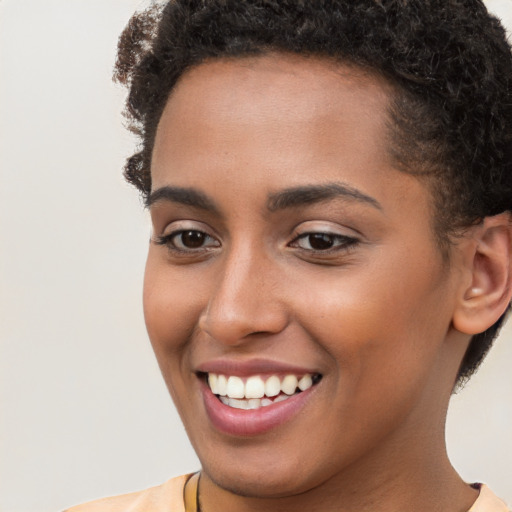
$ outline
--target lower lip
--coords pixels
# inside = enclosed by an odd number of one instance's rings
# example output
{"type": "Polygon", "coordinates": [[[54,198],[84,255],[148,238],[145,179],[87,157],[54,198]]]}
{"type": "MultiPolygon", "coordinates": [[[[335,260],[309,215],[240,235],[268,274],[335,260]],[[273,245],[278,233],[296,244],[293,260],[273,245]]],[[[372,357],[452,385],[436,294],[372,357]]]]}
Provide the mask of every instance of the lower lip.
{"type": "Polygon", "coordinates": [[[235,436],[256,436],[267,432],[278,427],[291,420],[305,405],[311,395],[312,391],[316,386],[314,386],[283,401],[257,409],[249,410],[236,409],[223,404],[211,391],[207,384],[203,383],[202,388],[203,399],[208,417],[215,428],[224,433],[235,436]]]}

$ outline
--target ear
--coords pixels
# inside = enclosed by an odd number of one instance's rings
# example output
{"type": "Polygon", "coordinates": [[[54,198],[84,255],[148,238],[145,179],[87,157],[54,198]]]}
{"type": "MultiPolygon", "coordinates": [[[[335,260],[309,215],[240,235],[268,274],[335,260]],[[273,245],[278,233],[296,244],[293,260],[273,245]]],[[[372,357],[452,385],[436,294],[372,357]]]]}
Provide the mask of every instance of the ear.
{"type": "Polygon", "coordinates": [[[465,244],[463,251],[467,252],[464,258],[466,270],[467,270],[453,318],[453,325],[458,331],[472,335],[483,332],[495,323],[505,311],[511,299],[512,291],[512,222],[510,213],[506,212],[492,217],[486,217],[481,224],[472,228],[469,235],[469,243],[465,244]]]}

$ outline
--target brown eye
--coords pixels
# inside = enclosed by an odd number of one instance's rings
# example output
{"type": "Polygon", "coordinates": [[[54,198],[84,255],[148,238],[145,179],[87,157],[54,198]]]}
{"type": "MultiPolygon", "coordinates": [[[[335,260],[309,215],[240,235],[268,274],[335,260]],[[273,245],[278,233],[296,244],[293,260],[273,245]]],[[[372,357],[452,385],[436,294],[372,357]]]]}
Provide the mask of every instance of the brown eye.
{"type": "Polygon", "coordinates": [[[188,231],[184,231],[180,234],[176,235],[176,238],[180,239],[182,245],[187,248],[194,249],[202,247],[207,237],[208,236],[203,233],[199,231],[192,230],[188,231]]]}
{"type": "Polygon", "coordinates": [[[331,235],[320,233],[316,233],[308,235],[308,239],[309,245],[312,249],[317,250],[325,250],[329,249],[333,246],[335,241],[334,239],[335,237],[331,235]]]}
{"type": "Polygon", "coordinates": [[[189,230],[178,230],[164,236],[156,237],[155,242],[159,245],[164,245],[170,250],[184,253],[197,251],[220,247],[219,241],[201,230],[187,229],[189,230]]]}
{"type": "Polygon", "coordinates": [[[214,238],[202,231],[196,230],[182,230],[171,234],[167,238],[167,245],[182,251],[192,251],[202,249],[207,249],[220,246],[219,242],[214,238]]]}
{"type": "Polygon", "coordinates": [[[310,252],[327,252],[331,250],[341,250],[346,249],[359,241],[355,238],[343,235],[320,232],[314,232],[312,233],[305,233],[299,236],[291,245],[310,252]]]}

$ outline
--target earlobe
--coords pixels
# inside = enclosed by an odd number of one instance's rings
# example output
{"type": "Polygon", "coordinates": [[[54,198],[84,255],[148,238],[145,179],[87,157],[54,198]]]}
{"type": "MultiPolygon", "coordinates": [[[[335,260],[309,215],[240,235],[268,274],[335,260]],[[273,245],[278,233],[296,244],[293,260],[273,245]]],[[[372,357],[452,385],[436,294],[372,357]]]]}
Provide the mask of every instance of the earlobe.
{"type": "Polygon", "coordinates": [[[464,285],[453,318],[453,326],[461,332],[473,335],[483,332],[495,323],[506,310],[511,299],[512,291],[512,223],[511,216],[508,212],[491,217],[486,217],[481,224],[471,230],[472,244],[468,244],[466,250],[470,251],[465,260],[471,278],[464,285]]]}

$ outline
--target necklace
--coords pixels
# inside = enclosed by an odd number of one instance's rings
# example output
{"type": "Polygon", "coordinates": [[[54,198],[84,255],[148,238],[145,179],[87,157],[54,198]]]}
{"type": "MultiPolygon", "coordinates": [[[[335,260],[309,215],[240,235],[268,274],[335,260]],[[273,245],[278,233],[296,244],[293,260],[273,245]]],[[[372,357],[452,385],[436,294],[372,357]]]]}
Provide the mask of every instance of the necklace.
{"type": "Polygon", "coordinates": [[[197,472],[190,477],[187,481],[184,488],[184,498],[185,512],[200,512],[198,491],[198,487],[200,472],[197,472]]]}

